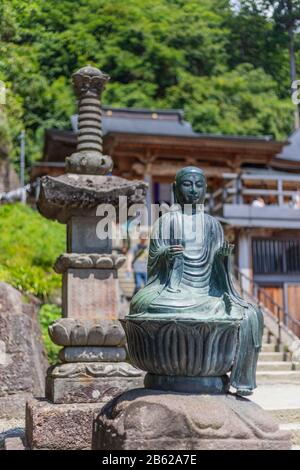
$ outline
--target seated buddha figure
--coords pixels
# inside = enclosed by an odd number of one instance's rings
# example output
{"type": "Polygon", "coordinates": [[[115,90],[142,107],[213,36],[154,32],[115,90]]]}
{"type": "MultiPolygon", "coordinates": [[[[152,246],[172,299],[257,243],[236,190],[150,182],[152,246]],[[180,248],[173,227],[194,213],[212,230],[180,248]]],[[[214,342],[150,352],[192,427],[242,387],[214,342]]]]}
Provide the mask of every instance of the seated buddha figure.
{"type": "Polygon", "coordinates": [[[239,395],[249,395],[256,386],[255,379],[257,358],[261,345],[263,326],[262,314],[257,307],[243,300],[236,292],[231,280],[229,262],[233,246],[225,241],[222,226],[217,219],[205,213],[203,209],[206,191],[206,179],[203,171],[195,167],[187,167],[178,171],[173,186],[174,199],[176,203],[171,210],[156,220],[152,230],[148,261],[148,281],[145,287],[138,292],[131,301],[129,317],[133,320],[167,320],[178,321],[182,320],[208,322],[237,322],[239,330],[235,357],[230,376],[230,384],[237,389],[239,395]]]}

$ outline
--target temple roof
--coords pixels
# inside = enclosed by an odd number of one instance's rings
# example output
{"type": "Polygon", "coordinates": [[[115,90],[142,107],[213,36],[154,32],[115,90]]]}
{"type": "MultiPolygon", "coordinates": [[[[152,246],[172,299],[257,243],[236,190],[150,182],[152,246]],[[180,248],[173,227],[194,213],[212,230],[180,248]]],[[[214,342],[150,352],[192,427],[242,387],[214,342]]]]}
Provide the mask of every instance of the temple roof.
{"type": "MultiPolygon", "coordinates": [[[[189,137],[202,138],[213,137],[218,139],[268,141],[273,140],[272,136],[247,136],[227,135],[203,133],[194,132],[190,123],[184,120],[184,114],[183,110],[177,109],[155,110],[131,108],[116,108],[107,106],[103,106],[102,127],[104,136],[110,133],[125,133],[132,134],[159,135],[182,137],[189,137]]],[[[73,115],[71,119],[73,131],[77,132],[77,115],[73,115]]]]}
{"type": "MultiPolygon", "coordinates": [[[[183,119],[183,111],[179,110],[157,110],[121,108],[103,107],[102,126],[104,136],[110,133],[119,133],[142,134],[158,135],[181,136],[189,137],[198,135],[193,130],[190,124],[183,119]]],[[[77,130],[77,115],[73,115],[71,119],[74,132],[77,130]]]]}
{"type": "MultiPolygon", "coordinates": [[[[154,155],[158,155],[167,162],[171,159],[176,160],[178,164],[183,164],[187,157],[209,162],[210,166],[222,161],[222,165],[227,167],[229,162],[233,163],[237,160],[237,165],[249,164],[262,165],[268,164],[274,156],[280,152],[284,143],[276,141],[270,136],[246,136],[200,133],[194,132],[190,124],[185,120],[183,111],[179,109],[159,110],[128,108],[116,108],[105,106],[102,113],[103,147],[104,152],[113,157],[116,164],[126,173],[133,163],[133,159],[138,155],[144,159],[154,155]],[[128,160],[127,171],[124,167],[124,160],[128,160]]],[[[77,140],[77,115],[72,115],[71,120],[73,130],[45,129],[45,143],[42,161],[37,165],[46,167],[64,165],[65,158],[75,152],[77,140]]]]}
{"type": "Polygon", "coordinates": [[[277,154],[273,162],[274,166],[278,167],[285,166],[289,163],[289,166],[293,166],[295,168],[300,168],[300,129],[297,129],[288,139],[288,144],[284,145],[280,153],[277,154]]]}

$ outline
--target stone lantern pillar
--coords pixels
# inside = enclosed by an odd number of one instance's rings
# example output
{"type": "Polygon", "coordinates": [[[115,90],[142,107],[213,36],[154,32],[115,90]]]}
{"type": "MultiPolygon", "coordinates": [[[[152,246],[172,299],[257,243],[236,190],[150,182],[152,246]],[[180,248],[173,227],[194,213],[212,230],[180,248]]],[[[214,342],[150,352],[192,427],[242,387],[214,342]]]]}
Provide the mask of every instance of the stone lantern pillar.
{"type": "Polygon", "coordinates": [[[67,252],[59,256],[53,268],[63,276],[62,299],[62,319],[56,321],[49,327],[49,334],[54,343],[62,346],[59,356],[61,362],[48,369],[46,380],[46,400],[35,400],[27,404],[26,423],[27,442],[30,448],[67,449],[90,448],[92,431],[93,413],[114,396],[124,391],[142,385],[142,372],[126,362],[125,335],[118,320],[121,315],[118,270],[125,261],[125,256],[112,253],[112,239],[100,233],[101,224],[107,216],[105,209],[109,203],[109,213],[119,215],[119,196],[126,197],[128,206],[134,203],[144,203],[147,185],[141,181],[130,181],[111,175],[113,164],[111,157],[102,154],[101,93],[109,77],[94,67],[87,66],[73,74],[73,83],[78,102],[78,143],[76,152],[66,159],[66,173],[58,177],[42,177],[38,208],[43,216],[67,225],[67,252]]]}

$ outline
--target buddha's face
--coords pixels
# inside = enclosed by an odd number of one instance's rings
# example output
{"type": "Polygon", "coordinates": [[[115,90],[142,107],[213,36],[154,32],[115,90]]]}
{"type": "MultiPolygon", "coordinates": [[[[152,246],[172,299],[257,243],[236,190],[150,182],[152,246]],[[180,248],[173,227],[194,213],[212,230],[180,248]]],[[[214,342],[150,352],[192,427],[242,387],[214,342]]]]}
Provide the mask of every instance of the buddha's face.
{"type": "Polygon", "coordinates": [[[184,174],[176,184],[177,193],[180,204],[190,204],[194,205],[203,203],[205,198],[206,190],[206,181],[204,175],[200,173],[193,172],[184,174]]]}

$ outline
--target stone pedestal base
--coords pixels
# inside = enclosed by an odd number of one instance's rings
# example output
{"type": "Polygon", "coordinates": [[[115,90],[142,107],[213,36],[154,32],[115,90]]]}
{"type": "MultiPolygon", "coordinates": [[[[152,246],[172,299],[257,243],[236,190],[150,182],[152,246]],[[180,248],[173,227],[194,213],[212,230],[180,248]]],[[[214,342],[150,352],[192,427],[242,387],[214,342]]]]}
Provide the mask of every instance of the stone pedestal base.
{"type": "Polygon", "coordinates": [[[34,399],[27,402],[26,409],[26,442],[27,448],[34,450],[87,450],[91,449],[93,423],[94,415],[101,410],[103,403],[73,404],[54,404],[45,399],[34,399]]]}
{"type": "Polygon", "coordinates": [[[144,373],[127,363],[122,362],[110,363],[103,362],[87,363],[74,363],[58,364],[49,368],[47,372],[46,383],[46,398],[55,404],[68,403],[84,403],[107,402],[117,395],[134,388],[143,387],[143,383],[144,373]]]}
{"type": "Polygon", "coordinates": [[[93,438],[93,449],[104,450],[250,450],[279,450],[290,449],[290,434],[284,431],[280,431],[278,425],[268,413],[249,400],[229,394],[225,395],[197,395],[165,392],[143,389],[137,389],[128,391],[107,404],[96,419],[93,438]]]}

